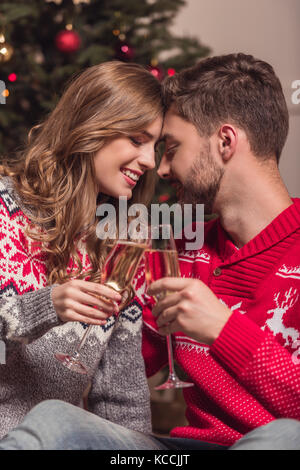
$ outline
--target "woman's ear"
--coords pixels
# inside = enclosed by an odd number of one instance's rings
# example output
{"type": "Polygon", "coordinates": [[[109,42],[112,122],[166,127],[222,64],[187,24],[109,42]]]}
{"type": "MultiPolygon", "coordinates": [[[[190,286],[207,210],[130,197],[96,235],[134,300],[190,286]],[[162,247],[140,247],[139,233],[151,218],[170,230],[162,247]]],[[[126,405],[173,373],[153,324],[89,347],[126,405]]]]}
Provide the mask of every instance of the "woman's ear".
{"type": "Polygon", "coordinates": [[[224,162],[229,160],[235,152],[237,144],[238,137],[237,130],[233,125],[225,124],[220,128],[218,136],[219,142],[218,148],[224,162]]]}

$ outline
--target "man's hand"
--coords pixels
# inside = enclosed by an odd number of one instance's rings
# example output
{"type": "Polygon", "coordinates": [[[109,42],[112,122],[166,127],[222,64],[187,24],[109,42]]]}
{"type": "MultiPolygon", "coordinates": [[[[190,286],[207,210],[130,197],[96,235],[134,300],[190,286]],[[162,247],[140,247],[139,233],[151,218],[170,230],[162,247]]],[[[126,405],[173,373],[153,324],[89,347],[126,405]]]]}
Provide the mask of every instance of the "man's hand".
{"type": "Polygon", "coordinates": [[[175,332],[181,331],[197,341],[206,344],[211,345],[218,336],[231,314],[231,310],[221,303],[212,291],[200,280],[189,278],[172,278],[170,277],[161,279],[152,283],[148,290],[148,294],[157,298],[166,292],[168,294],[161,300],[159,300],[153,309],[153,313],[157,318],[157,324],[159,328],[159,332],[164,335],[175,332]]]}

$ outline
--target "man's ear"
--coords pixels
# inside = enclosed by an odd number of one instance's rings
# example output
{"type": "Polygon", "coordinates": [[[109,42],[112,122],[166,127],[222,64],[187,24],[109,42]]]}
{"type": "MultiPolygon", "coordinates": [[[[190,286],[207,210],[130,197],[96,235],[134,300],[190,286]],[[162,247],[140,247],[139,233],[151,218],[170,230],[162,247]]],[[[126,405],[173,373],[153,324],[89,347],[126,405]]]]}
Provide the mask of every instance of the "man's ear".
{"type": "Polygon", "coordinates": [[[235,152],[237,144],[238,138],[237,129],[233,125],[229,124],[223,124],[220,129],[218,135],[219,143],[218,145],[219,151],[224,161],[228,161],[232,157],[235,152]]]}

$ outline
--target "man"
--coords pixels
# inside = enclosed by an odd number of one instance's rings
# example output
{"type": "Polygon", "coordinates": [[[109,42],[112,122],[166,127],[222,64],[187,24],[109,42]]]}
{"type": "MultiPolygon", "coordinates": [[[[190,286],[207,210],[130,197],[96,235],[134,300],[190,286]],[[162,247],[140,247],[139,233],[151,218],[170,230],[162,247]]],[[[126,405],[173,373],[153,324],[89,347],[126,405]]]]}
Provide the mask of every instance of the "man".
{"type": "MultiPolygon", "coordinates": [[[[180,252],[182,279],[163,279],[153,284],[148,293],[157,295],[162,290],[173,292],[153,308],[160,334],[175,333],[175,357],[183,369],[195,383],[195,387],[185,392],[189,426],[171,431],[173,437],[187,437],[231,445],[249,431],[276,418],[300,418],[300,370],[298,354],[300,343],[300,199],[291,199],[278,171],[278,161],[288,133],[288,113],[281,86],[271,66],[250,56],[239,54],[207,59],[167,80],[163,87],[167,109],[163,130],[166,147],[158,171],[159,175],[179,183],[182,202],[203,203],[208,211],[219,215],[218,219],[205,224],[204,247],[197,252],[180,252]]],[[[154,373],[165,360],[159,336],[153,332],[155,327],[149,313],[145,317],[146,326],[144,348],[148,373],[154,373]]]]}
{"type": "Polygon", "coordinates": [[[278,172],[278,161],[288,133],[288,113],[280,84],[271,66],[250,56],[236,54],[205,59],[194,67],[167,79],[164,85],[164,95],[167,109],[163,131],[166,148],[158,170],[159,176],[178,182],[183,203],[204,203],[208,212],[218,214],[218,218],[205,224],[205,244],[199,251],[185,252],[183,239],[180,255],[182,279],[167,278],[153,283],[149,290],[151,296],[167,289],[171,293],[154,307],[155,322],[150,308],[145,308],[144,316],[145,324],[143,351],[148,375],[155,373],[166,361],[166,346],[162,335],[173,332],[175,358],[195,386],[184,391],[187,407],[188,426],[174,429],[169,439],[160,439],[126,429],[65,403],[53,401],[44,402],[32,410],[22,424],[2,441],[0,448],[161,449],[300,449],[300,374],[298,352],[300,339],[300,200],[290,198],[278,172]]]}

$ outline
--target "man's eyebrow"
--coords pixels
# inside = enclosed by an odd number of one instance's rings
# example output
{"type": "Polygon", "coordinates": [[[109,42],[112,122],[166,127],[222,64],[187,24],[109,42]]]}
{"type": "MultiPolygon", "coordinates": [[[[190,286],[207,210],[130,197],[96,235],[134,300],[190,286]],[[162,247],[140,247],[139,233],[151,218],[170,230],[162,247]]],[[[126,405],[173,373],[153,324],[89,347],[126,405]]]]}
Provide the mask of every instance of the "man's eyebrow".
{"type": "Polygon", "coordinates": [[[169,133],[165,133],[161,135],[160,140],[163,141],[170,140],[174,140],[174,141],[176,140],[174,136],[171,134],[169,133]]]}

